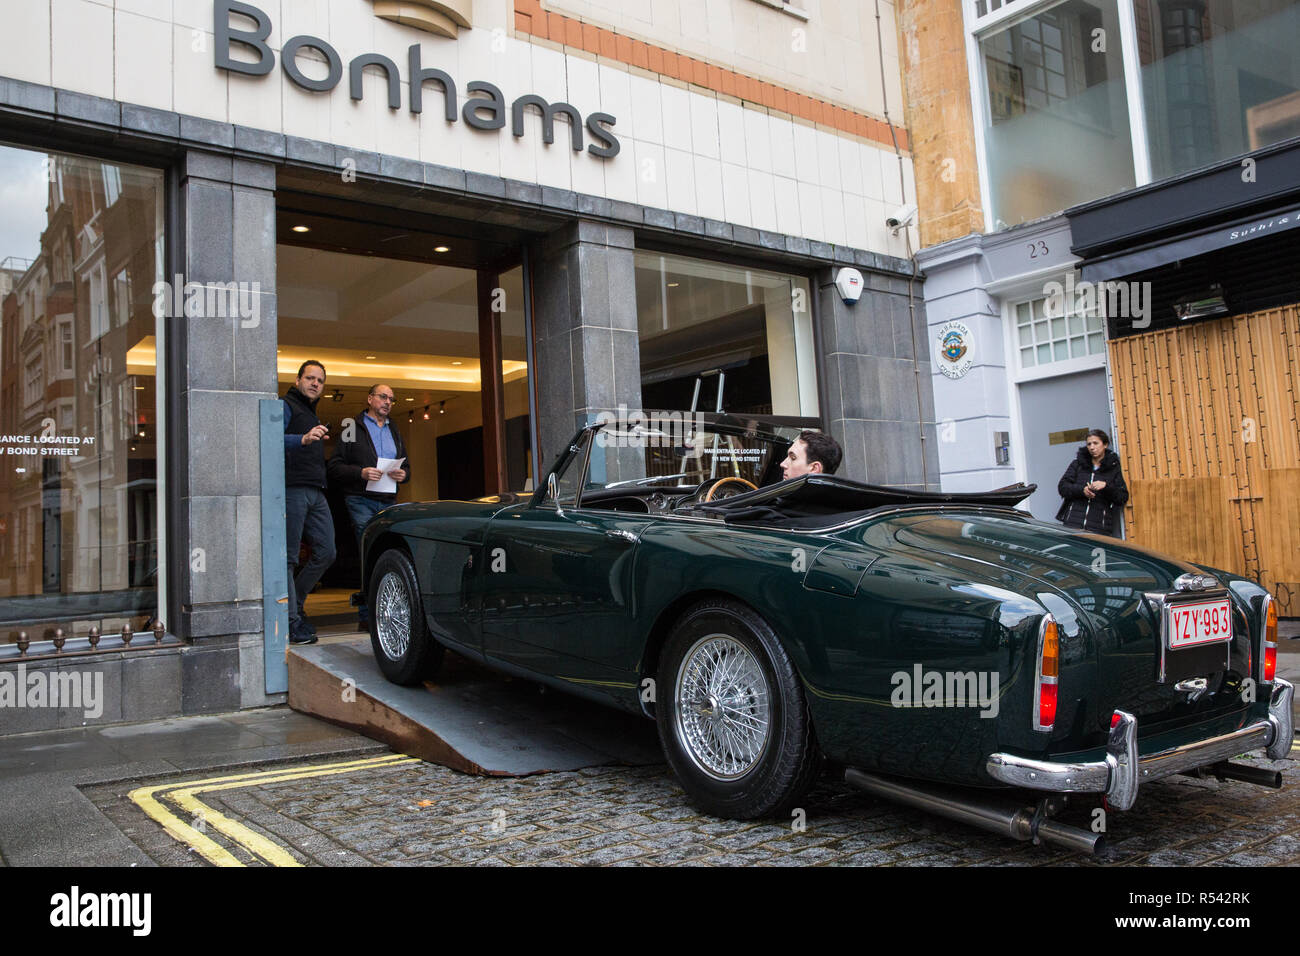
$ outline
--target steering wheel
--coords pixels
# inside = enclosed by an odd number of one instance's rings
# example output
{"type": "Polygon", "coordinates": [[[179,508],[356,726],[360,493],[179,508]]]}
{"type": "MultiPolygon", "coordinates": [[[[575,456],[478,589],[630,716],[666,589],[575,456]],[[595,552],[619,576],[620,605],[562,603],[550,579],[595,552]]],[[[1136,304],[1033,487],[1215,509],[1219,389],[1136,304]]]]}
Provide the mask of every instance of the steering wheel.
{"type": "MultiPolygon", "coordinates": [[[[748,480],[738,476],[728,476],[720,479],[713,483],[709,488],[703,499],[706,502],[712,501],[719,490],[729,483],[737,483],[745,486],[749,490],[756,490],[757,486],[748,480]]],[[[730,494],[724,494],[723,497],[730,497],[730,494]]]]}

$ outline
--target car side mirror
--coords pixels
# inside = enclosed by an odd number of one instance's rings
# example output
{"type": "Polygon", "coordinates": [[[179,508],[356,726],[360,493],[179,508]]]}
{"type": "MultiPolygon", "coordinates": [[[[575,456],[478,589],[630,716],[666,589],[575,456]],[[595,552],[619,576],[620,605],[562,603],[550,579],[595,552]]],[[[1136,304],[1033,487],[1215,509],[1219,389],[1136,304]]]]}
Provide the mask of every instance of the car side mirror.
{"type": "Polygon", "coordinates": [[[559,499],[558,480],[556,474],[553,472],[548,475],[547,482],[547,498],[555,503],[557,514],[563,517],[564,513],[560,504],[559,499]]]}

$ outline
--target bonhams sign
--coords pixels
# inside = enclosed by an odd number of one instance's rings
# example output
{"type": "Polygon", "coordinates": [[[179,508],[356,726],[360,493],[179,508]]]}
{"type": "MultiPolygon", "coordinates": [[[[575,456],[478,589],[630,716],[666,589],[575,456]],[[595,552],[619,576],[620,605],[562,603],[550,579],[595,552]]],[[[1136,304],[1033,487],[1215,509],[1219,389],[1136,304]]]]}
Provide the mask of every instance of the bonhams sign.
{"type": "MultiPolygon", "coordinates": [[[[464,87],[469,97],[458,115],[456,81],[444,71],[423,65],[421,47],[417,42],[408,48],[408,107],[411,114],[421,114],[426,84],[434,84],[442,94],[445,118],[450,124],[462,119],[474,129],[489,131],[503,129],[509,116],[512,136],[523,137],[525,110],[532,108],[541,116],[544,143],[554,143],[556,117],[564,116],[569,125],[572,150],[580,153],[584,148],[584,128],[594,141],[585,147],[595,157],[608,158],[616,156],[622,147],[611,131],[617,118],[604,112],[591,112],[584,123],[579,110],[565,102],[549,103],[542,97],[531,93],[517,97],[508,107],[501,89],[488,81],[472,80],[464,87]]],[[[274,25],[266,11],[238,0],[216,0],[214,24],[216,68],[253,76],[269,75],[276,66],[276,54],[266,43],[274,25]],[[236,48],[254,59],[236,59],[231,55],[236,48]]],[[[340,55],[326,39],[301,34],[286,41],[280,52],[281,67],[290,81],[307,91],[329,93],[342,81],[344,69],[340,55]],[[302,72],[297,59],[303,49],[312,49],[325,59],[328,69],[326,77],[316,80],[302,72]]],[[[349,94],[353,100],[363,100],[363,71],[367,66],[378,67],[386,77],[389,109],[401,110],[401,72],[395,61],[379,53],[366,53],[353,58],[347,66],[349,94]]]]}

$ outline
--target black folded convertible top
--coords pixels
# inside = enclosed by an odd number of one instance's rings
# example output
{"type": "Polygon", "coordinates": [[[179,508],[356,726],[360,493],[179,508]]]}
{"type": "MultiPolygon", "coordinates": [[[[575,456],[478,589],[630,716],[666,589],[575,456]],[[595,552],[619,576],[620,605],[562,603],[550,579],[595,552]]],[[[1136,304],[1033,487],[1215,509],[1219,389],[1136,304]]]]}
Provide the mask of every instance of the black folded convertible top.
{"type": "Polygon", "coordinates": [[[698,510],[732,524],[758,524],[797,528],[814,528],[855,518],[880,508],[913,505],[969,504],[990,507],[1012,508],[1034,492],[1038,486],[1018,484],[986,492],[951,493],[915,491],[868,484],[830,475],[810,474],[719,501],[697,505],[698,510]]]}

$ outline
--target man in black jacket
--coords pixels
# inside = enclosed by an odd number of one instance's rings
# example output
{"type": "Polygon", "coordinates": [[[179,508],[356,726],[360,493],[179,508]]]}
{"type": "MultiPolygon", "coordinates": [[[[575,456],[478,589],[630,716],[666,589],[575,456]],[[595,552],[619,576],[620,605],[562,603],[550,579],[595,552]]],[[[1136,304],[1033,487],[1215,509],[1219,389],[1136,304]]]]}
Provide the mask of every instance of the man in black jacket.
{"type": "Polygon", "coordinates": [[[1064,500],[1056,518],[1068,527],[1105,535],[1113,535],[1116,529],[1116,515],[1121,512],[1129,496],[1123,477],[1118,456],[1109,449],[1109,436],[1103,431],[1095,429],[1089,432],[1086,445],[1079,449],[1075,460],[1069,465],[1058,484],[1058,491],[1064,500]]]}
{"type": "Polygon", "coordinates": [[[283,398],[285,437],[286,529],[288,583],[289,640],[293,643],[313,643],[316,639],[315,629],[305,616],[304,602],[325,571],[335,560],[335,547],[333,520],[325,497],[326,471],[323,442],[329,430],[319,420],[315,410],[325,383],[326,372],[322,364],[309,360],[300,367],[295,385],[290,387],[283,398]],[[310,548],[309,560],[296,572],[301,543],[305,538],[310,548]]]}
{"type": "MultiPolygon", "coordinates": [[[[387,469],[387,475],[400,484],[410,479],[405,445],[389,415],[396,396],[386,383],[371,386],[367,400],[367,409],[357,418],[354,429],[346,429],[328,465],[328,474],[331,484],[345,495],[345,502],[355,533],[360,558],[362,532],[373,516],[396,501],[397,493],[371,490],[366,486],[383,478],[385,473],[377,467],[379,458],[398,460],[400,465],[387,469]]],[[[364,593],[359,608],[359,622],[362,628],[369,627],[369,614],[364,593]]]]}

